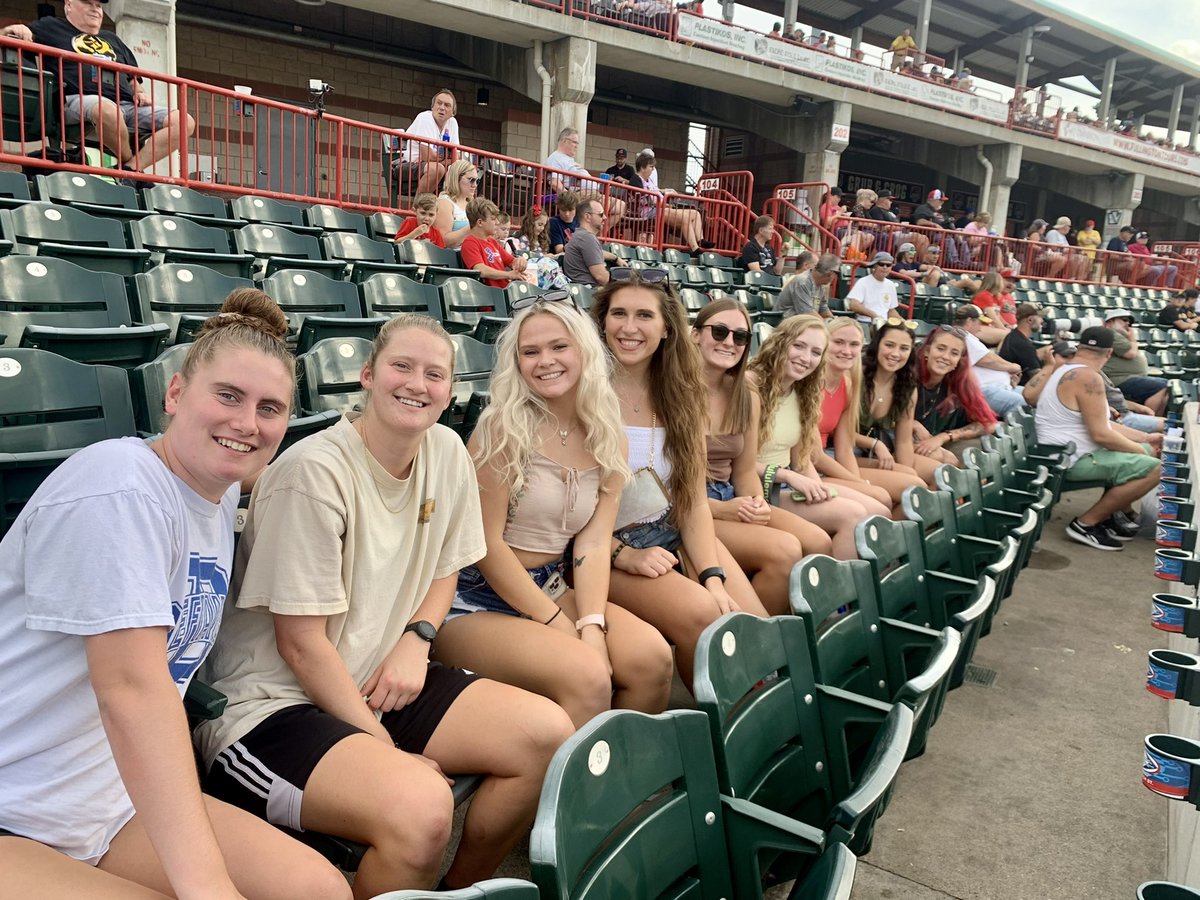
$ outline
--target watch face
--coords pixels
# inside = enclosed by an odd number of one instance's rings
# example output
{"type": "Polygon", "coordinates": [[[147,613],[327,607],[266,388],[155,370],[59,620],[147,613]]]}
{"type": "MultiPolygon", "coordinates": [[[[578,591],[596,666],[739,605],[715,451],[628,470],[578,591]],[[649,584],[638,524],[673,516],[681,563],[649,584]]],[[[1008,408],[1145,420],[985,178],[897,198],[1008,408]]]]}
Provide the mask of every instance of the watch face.
{"type": "Polygon", "coordinates": [[[429,622],[424,620],[409,624],[409,628],[417,633],[420,638],[428,642],[432,642],[437,637],[437,629],[429,622]]]}

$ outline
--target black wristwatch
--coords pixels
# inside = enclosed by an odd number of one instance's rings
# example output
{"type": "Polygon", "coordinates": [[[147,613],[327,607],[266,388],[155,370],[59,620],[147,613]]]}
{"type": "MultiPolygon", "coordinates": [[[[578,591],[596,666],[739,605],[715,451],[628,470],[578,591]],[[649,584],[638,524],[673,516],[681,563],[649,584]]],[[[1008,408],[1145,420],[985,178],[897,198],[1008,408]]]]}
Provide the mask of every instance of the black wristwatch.
{"type": "Polygon", "coordinates": [[[438,630],[433,624],[425,620],[418,620],[408,624],[402,633],[402,636],[410,632],[415,632],[419,638],[428,643],[432,643],[437,636],[438,630]]]}
{"type": "Polygon", "coordinates": [[[698,582],[701,586],[705,586],[707,580],[713,577],[718,577],[724,584],[726,580],[726,574],[723,568],[718,566],[712,566],[700,572],[698,578],[698,582]]]}

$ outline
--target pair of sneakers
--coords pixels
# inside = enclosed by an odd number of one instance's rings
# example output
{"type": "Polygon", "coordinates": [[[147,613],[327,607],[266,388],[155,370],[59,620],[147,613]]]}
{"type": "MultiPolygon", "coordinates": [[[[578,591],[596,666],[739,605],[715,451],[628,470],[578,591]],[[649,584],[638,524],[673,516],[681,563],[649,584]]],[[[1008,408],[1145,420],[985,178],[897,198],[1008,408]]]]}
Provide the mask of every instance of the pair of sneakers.
{"type": "Polygon", "coordinates": [[[1123,549],[1123,544],[1136,538],[1139,526],[1125,512],[1118,512],[1098,525],[1085,525],[1077,518],[1073,519],[1066,529],[1066,537],[1097,549],[1111,551],[1119,551],[1123,549]]]}

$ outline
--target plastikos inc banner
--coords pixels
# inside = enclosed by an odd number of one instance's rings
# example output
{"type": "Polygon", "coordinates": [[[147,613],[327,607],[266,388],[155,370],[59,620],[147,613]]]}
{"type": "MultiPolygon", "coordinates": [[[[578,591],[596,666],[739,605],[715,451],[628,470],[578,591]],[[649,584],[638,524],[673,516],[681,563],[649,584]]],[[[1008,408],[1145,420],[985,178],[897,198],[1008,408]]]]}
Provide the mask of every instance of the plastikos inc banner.
{"type": "Polygon", "coordinates": [[[774,38],[717,20],[681,13],[678,17],[677,39],[783,67],[805,74],[879,93],[894,96],[979,119],[1007,123],[1009,110],[1004,103],[961,90],[889,71],[834,54],[774,38]]]}

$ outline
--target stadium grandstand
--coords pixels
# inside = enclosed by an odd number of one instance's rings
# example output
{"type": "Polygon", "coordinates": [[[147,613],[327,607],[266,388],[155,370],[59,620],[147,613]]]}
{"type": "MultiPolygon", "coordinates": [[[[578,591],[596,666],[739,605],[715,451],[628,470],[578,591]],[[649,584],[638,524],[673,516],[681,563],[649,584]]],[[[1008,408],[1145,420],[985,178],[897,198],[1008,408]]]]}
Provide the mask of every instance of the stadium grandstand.
{"type": "Polygon", "coordinates": [[[0,619],[0,896],[563,900],[1200,898],[1200,571],[1187,447],[1200,428],[1200,66],[1044,0],[473,0],[255,0],[0,0],[0,619]],[[204,429],[250,398],[258,426],[243,439],[204,429]],[[109,595],[146,588],[171,604],[99,614],[109,595]],[[311,475],[345,446],[359,454],[343,474],[311,475]],[[152,489],[167,511],[100,497],[152,489]],[[184,693],[197,777],[192,777],[175,688],[184,693]],[[203,517],[212,556],[187,551],[203,517]],[[155,646],[113,642],[116,632],[157,634],[155,646]],[[206,406],[191,386],[223,367],[206,406]],[[83,576],[78,562],[141,575],[83,576]]]}

